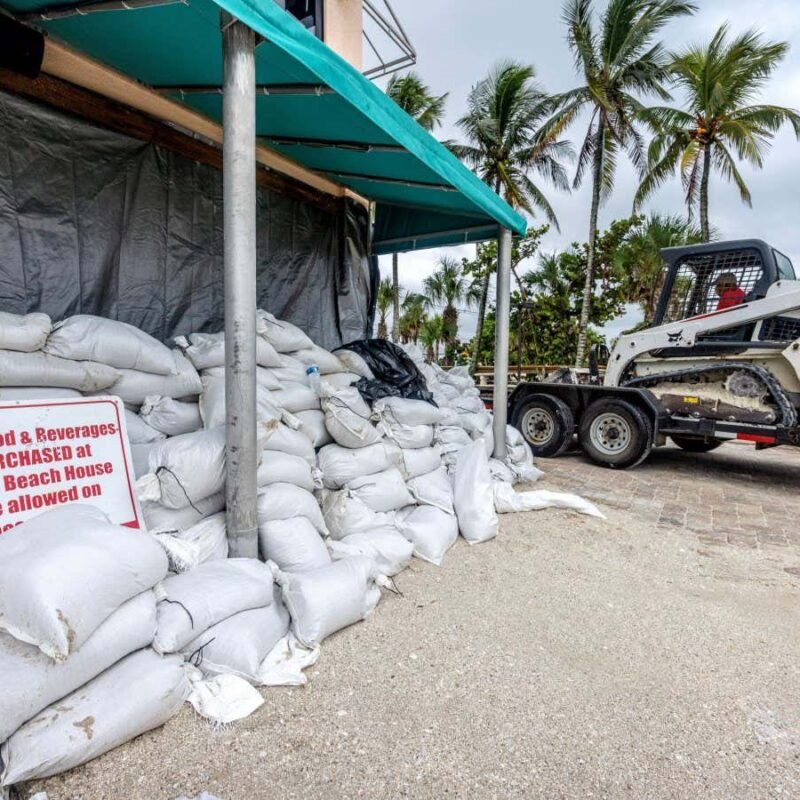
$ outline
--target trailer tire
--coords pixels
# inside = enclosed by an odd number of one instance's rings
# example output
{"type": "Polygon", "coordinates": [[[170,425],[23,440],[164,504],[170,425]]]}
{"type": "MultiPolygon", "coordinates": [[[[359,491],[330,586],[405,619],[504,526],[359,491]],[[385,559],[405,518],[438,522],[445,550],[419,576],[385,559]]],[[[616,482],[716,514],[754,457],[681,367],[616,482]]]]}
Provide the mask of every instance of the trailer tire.
{"type": "Polygon", "coordinates": [[[595,462],[614,469],[628,469],[640,464],[649,456],[654,440],[653,424],[644,412],[625,400],[605,398],[593,402],[584,413],[579,430],[579,440],[586,454],[595,462]]]}
{"type": "Polygon", "coordinates": [[[698,438],[689,436],[673,435],[670,437],[674,444],[684,451],[697,454],[708,453],[720,447],[724,442],[719,440],[698,438]]]}
{"type": "Polygon", "coordinates": [[[531,447],[535,456],[547,458],[562,455],[572,442],[575,429],[574,417],[571,408],[559,398],[542,394],[533,394],[526,398],[513,412],[512,425],[518,429],[531,447]]]}

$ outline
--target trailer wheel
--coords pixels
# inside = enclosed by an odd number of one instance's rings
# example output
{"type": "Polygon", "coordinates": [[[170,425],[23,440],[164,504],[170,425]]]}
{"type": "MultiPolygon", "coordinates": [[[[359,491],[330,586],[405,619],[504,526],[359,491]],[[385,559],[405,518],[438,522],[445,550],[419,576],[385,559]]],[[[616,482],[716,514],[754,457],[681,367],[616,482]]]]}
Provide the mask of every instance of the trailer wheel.
{"type": "Polygon", "coordinates": [[[579,429],[579,440],[586,454],[594,461],[611,468],[624,469],[636,466],[647,458],[652,448],[654,437],[652,423],[642,411],[627,401],[615,399],[600,399],[591,404],[584,414],[579,429]]]}
{"type": "Polygon", "coordinates": [[[698,438],[689,436],[673,435],[670,438],[678,447],[687,452],[700,454],[710,452],[720,447],[724,442],[719,440],[698,438]]]}
{"type": "Polygon", "coordinates": [[[574,416],[569,406],[558,398],[542,394],[535,394],[527,398],[514,412],[512,423],[521,433],[533,450],[534,455],[542,457],[555,457],[562,454],[572,442],[575,428],[574,416]]]}

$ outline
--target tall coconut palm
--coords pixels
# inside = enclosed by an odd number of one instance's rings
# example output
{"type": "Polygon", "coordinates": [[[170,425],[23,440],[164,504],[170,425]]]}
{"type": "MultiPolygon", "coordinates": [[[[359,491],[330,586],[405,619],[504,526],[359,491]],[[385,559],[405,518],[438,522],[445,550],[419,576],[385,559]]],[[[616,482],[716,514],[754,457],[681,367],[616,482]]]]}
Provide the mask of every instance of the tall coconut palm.
{"type": "Polygon", "coordinates": [[[452,356],[458,333],[459,305],[473,306],[477,298],[471,283],[464,274],[462,264],[452,257],[444,256],[439,260],[437,269],[425,279],[423,284],[425,296],[429,307],[445,306],[442,314],[443,326],[443,338],[448,358],[452,356]]]}
{"type": "MultiPolygon", "coordinates": [[[[402,76],[394,74],[387,85],[386,92],[397,104],[426,130],[431,131],[440,125],[443,115],[448,94],[440,95],[433,94],[430,89],[415,72],[410,72],[402,76]]],[[[392,277],[394,290],[393,301],[393,315],[392,338],[395,343],[400,337],[400,298],[399,275],[399,257],[397,253],[392,254],[392,277]]]]}
{"type": "Polygon", "coordinates": [[[576,359],[577,366],[582,365],[585,356],[594,281],[595,251],[600,203],[613,191],[617,162],[621,152],[625,151],[639,172],[643,173],[646,159],[641,135],[634,122],[643,107],[640,97],[652,94],[667,100],[670,96],[664,87],[669,77],[669,60],[666,50],[655,38],[665,24],[679,16],[693,12],[697,6],[684,0],[611,0],[599,19],[594,12],[592,0],[567,0],[563,14],[567,29],[567,40],[584,83],[558,97],[560,109],[545,130],[562,131],[584,112],[589,112],[589,123],[579,154],[573,187],[580,187],[588,169],[591,175],[592,191],[588,243],[589,247],[576,359]]]}
{"type": "MultiPolygon", "coordinates": [[[[535,67],[515,62],[501,62],[492,68],[488,76],[475,85],[469,95],[467,113],[457,122],[465,137],[465,143],[448,143],[449,148],[511,205],[532,215],[539,211],[557,228],[557,217],[544,193],[531,176],[543,178],[558,190],[569,191],[569,181],[562,162],[573,157],[571,144],[560,139],[560,130],[555,126],[544,134],[540,128],[552,112],[551,98],[535,80],[535,67]]],[[[492,270],[488,269],[482,278],[476,339],[471,368],[476,368],[492,270]]]]}
{"type": "Polygon", "coordinates": [[[401,337],[407,342],[411,340],[415,345],[418,341],[421,329],[426,319],[426,298],[423,294],[409,292],[405,297],[402,304],[403,312],[400,322],[401,337]]]}
{"type": "Polygon", "coordinates": [[[388,339],[388,333],[387,318],[389,310],[392,307],[394,294],[393,290],[392,279],[385,278],[380,281],[377,294],[377,308],[379,315],[378,329],[377,334],[378,338],[384,339],[388,339]]]}
{"type": "Polygon", "coordinates": [[[696,244],[703,242],[703,237],[699,228],[681,216],[673,215],[653,214],[644,220],[633,230],[619,253],[625,275],[626,287],[626,302],[638,303],[641,307],[647,322],[652,321],[660,294],[664,284],[664,262],[661,253],[663,248],[696,244]]]}
{"type": "Polygon", "coordinates": [[[437,315],[427,319],[424,323],[421,330],[421,340],[426,349],[426,357],[429,363],[439,360],[439,345],[444,336],[444,325],[442,315],[437,315]]]}
{"type": "Polygon", "coordinates": [[[767,42],[756,32],[750,31],[729,39],[727,25],[722,25],[707,45],[695,45],[675,55],[672,68],[676,83],[684,92],[686,103],[684,109],[662,108],[649,109],[645,116],[658,131],[649,148],[649,170],[638,191],[636,201],[640,203],[676,172],[680,173],[690,215],[699,204],[702,241],[709,241],[709,181],[714,170],[737,187],[741,200],[749,206],[752,202],[751,194],[736,164],[735,157],[761,169],[765,154],[776,132],[785,122],[792,125],[796,135],[800,138],[800,115],[793,109],[757,102],[767,80],[786,55],[788,44],[767,42]]]}

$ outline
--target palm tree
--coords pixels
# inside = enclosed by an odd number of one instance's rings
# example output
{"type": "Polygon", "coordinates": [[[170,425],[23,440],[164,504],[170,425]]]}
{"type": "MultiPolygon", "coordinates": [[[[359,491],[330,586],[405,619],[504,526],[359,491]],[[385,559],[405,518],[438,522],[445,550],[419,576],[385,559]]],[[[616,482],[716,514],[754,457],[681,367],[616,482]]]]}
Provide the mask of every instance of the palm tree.
{"type": "Polygon", "coordinates": [[[728,39],[728,26],[722,25],[708,45],[691,47],[675,55],[672,68],[676,83],[686,94],[686,109],[660,108],[649,109],[646,116],[657,131],[649,150],[649,169],[638,191],[636,202],[641,202],[679,170],[690,212],[699,204],[702,241],[709,241],[709,184],[711,172],[716,169],[722,177],[735,184],[744,203],[752,205],[751,193],[737,167],[734,156],[759,168],[763,166],[764,155],[779,128],[788,121],[793,127],[796,135],[800,138],[800,116],[795,110],[774,105],[754,104],[767,80],[786,55],[788,43],[766,43],[757,32],[749,31],[732,39],[728,39]]]}
{"type": "Polygon", "coordinates": [[[588,168],[591,172],[592,192],[588,244],[588,257],[579,330],[576,364],[581,366],[585,356],[594,281],[595,250],[600,202],[612,192],[619,153],[624,150],[641,173],[644,169],[645,157],[641,135],[634,123],[643,107],[638,95],[654,94],[666,100],[670,96],[664,86],[669,77],[669,60],[662,44],[653,40],[662,27],[677,16],[693,12],[697,6],[684,0],[611,0],[598,21],[593,11],[592,0],[567,0],[564,10],[568,42],[578,70],[583,75],[583,84],[558,97],[559,110],[545,130],[562,131],[584,111],[590,111],[589,123],[578,158],[573,187],[580,187],[588,168]]]}
{"type": "Polygon", "coordinates": [[[444,336],[444,325],[442,315],[437,315],[426,319],[421,330],[421,337],[423,345],[426,347],[426,357],[429,363],[439,360],[439,344],[442,340],[444,336]]]}
{"type": "Polygon", "coordinates": [[[458,336],[458,305],[463,304],[467,306],[473,305],[477,298],[473,286],[464,274],[462,264],[452,257],[444,256],[439,260],[437,270],[425,279],[423,285],[428,307],[445,306],[442,314],[443,326],[443,337],[446,349],[446,354],[451,356],[458,336]]]}
{"type": "MultiPolygon", "coordinates": [[[[543,134],[540,127],[552,111],[551,98],[535,80],[535,67],[514,62],[501,62],[492,69],[488,76],[475,85],[469,95],[467,112],[457,123],[465,135],[466,143],[448,143],[449,148],[511,205],[532,215],[538,210],[558,229],[558,222],[554,211],[541,189],[532,179],[532,174],[544,178],[559,190],[569,191],[569,181],[562,162],[573,157],[572,145],[559,139],[560,130],[555,127],[543,134]]],[[[495,267],[482,276],[476,339],[471,368],[475,372],[485,316],[490,280],[495,267]]]]}
{"type": "MultiPolygon", "coordinates": [[[[431,131],[440,125],[443,116],[448,93],[438,96],[433,94],[430,89],[415,72],[410,72],[403,76],[393,75],[387,85],[386,92],[397,104],[426,130],[431,131]]],[[[399,275],[399,257],[397,253],[392,253],[393,315],[392,340],[396,342],[400,337],[400,298],[399,275]]]]}
{"type": "Polygon", "coordinates": [[[377,307],[379,314],[379,319],[377,337],[383,339],[388,339],[387,317],[389,309],[392,307],[394,295],[392,281],[388,277],[380,281],[377,294],[377,307]]]}
{"type": "Polygon", "coordinates": [[[423,294],[409,292],[404,299],[402,304],[403,312],[400,322],[401,338],[406,342],[410,341],[416,344],[419,338],[420,332],[426,318],[426,298],[423,294]]]}
{"type": "Polygon", "coordinates": [[[639,303],[644,313],[646,322],[652,321],[660,294],[664,284],[664,263],[661,253],[663,248],[696,244],[703,242],[701,230],[683,217],[675,215],[652,214],[633,230],[620,252],[626,284],[626,302],[639,303]]]}

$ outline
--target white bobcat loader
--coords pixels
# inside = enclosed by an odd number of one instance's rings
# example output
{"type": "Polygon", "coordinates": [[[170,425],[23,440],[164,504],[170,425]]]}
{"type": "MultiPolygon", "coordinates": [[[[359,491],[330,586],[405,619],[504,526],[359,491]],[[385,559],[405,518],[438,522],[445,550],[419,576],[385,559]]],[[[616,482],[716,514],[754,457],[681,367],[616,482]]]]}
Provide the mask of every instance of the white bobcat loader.
{"type": "Polygon", "coordinates": [[[642,462],[654,447],[665,445],[668,437],[682,449],[696,453],[709,452],[732,438],[754,442],[757,448],[800,444],[800,286],[790,259],[760,240],[740,240],[664,250],[665,282],[652,327],[620,337],[611,353],[594,351],[589,363],[593,381],[588,385],[551,382],[520,384],[510,397],[509,417],[540,457],[563,454],[577,434],[584,451],[595,461],[613,468],[629,468],[642,462]],[[606,372],[601,384],[598,367],[605,362],[606,372]]]}

